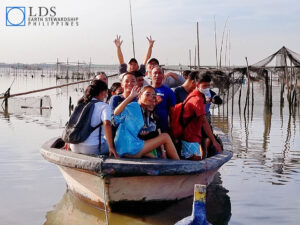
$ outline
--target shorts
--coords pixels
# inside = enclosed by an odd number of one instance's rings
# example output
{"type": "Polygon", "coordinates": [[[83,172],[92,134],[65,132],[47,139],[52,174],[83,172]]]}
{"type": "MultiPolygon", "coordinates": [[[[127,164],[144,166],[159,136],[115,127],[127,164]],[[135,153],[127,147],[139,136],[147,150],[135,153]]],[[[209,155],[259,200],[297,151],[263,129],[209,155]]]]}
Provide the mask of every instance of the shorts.
{"type": "Polygon", "coordinates": [[[196,157],[200,159],[203,159],[204,157],[204,153],[201,152],[200,148],[200,144],[196,142],[188,142],[181,140],[182,144],[181,156],[182,155],[185,159],[187,159],[191,158],[196,157]]]}

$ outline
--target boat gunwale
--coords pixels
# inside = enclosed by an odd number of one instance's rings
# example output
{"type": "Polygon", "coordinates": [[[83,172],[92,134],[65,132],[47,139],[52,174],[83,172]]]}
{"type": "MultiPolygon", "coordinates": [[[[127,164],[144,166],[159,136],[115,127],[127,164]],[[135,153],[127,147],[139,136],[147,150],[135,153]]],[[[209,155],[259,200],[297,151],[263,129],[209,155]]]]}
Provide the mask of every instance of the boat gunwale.
{"type": "Polygon", "coordinates": [[[115,177],[138,176],[154,176],[177,175],[198,174],[221,167],[221,166],[232,158],[232,146],[227,136],[219,130],[217,130],[218,136],[222,139],[224,152],[200,161],[182,160],[158,159],[140,159],[120,158],[120,159],[87,155],[75,153],[60,149],[52,148],[50,147],[57,138],[53,138],[42,145],[41,152],[42,156],[47,160],[58,165],[73,168],[99,176],[104,177],[115,177]]]}

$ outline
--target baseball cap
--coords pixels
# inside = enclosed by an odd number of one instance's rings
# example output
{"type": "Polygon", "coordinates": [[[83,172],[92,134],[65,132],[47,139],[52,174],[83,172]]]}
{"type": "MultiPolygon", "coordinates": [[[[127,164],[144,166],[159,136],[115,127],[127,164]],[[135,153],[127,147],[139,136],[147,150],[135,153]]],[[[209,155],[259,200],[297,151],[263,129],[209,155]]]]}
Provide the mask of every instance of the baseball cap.
{"type": "Polygon", "coordinates": [[[137,60],[135,58],[131,58],[128,63],[129,64],[132,62],[134,62],[138,64],[137,60]]]}
{"type": "Polygon", "coordinates": [[[154,62],[159,65],[159,61],[155,58],[150,58],[147,63],[148,65],[150,62],[154,62]]]}

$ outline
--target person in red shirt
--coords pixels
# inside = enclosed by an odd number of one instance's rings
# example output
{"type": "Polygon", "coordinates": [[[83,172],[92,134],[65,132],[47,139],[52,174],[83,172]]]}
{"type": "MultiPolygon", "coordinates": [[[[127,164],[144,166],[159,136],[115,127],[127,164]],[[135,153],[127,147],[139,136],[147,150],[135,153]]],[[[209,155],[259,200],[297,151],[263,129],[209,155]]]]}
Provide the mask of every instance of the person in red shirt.
{"type": "Polygon", "coordinates": [[[210,126],[206,118],[205,102],[205,98],[204,94],[200,92],[200,86],[203,86],[203,84],[210,83],[210,81],[206,80],[206,76],[201,76],[198,74],[196,89],[189,94],[184,105],[183,112],[183,124],[185,124],[184,133],[182,139],[182,156],[187,159],[198,160],[205,159],[207,152],[207,147],[211,142],[214,147],[218,153],[222,152],[222,148],[215,138],[212,131],[210,126]],[[205,132],[208,138],[203,138],[202,130],[205,132]]]}

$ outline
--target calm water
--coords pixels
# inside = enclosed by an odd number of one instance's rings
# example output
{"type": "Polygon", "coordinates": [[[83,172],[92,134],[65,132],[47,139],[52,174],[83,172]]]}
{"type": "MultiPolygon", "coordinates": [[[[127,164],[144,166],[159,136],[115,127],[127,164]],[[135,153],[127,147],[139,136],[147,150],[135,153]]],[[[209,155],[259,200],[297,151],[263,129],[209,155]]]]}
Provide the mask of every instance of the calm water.
{"type": "MultiPolygon", "coordinates": [[[[300,122],[299,107],[294,115],[290,116],[287,101],[281,111],[279,104],[279,96],[280,86],[274,81],[272,114],[265,114],[264,97],[264,86],[258,83],[255,84],[255,101],[252,113],[244,115],[243,110],[244,104],[242,104],[240,114],[237,102],[239,96],[235,94],[233,110],[231,100],[227,104],[214,111],[213,122],[232,138],[234,153],[233,159],[222,167],[213,184],[209,187],[207,195],[207,208],[209,220],[215,224],[299,224],[300,218],[300,197],[299,193],[300,183],[300,122]]],[[[71,87],[53,90],[33,95],[36,96],[47,95],[51,97],[52,110],[26,109],[20,107],[24,102],[20,100],[12,100],[9,104],[8,114],[0,113],[0,224],[32,225],[39,224],[56,225],[61,224],[105,224],[105,216],[103,211],[92,207],[76,199],[67,191],[65,182],[57,167],[43,159],[39,152],[40,146],[49,138],[60,135],[64,125],[69,115],[68,103],[71,95],[73,104],[80,97],[86,84],[80,84],[71,87]]],[[[171,224],[191,213],[192,199],[190,198],[155,212],[149,212],[142,208],[140,212],[118,213],[113,213],[109,215],[110,224],[171,224]]],[[[36,76],[34,78],[22,76],[17,76],[12,86],[11,94],[51,86],[65,82],[54,78],[36,76]]],[[[0,75],[0,92],[3,93],[12,83],[14,77],[0,75]]],[[[37,98],[29,104],[39,106],[39,99],[37,98]]],[[[246,90],[243,86],[242,96],[246,90]]]]}

